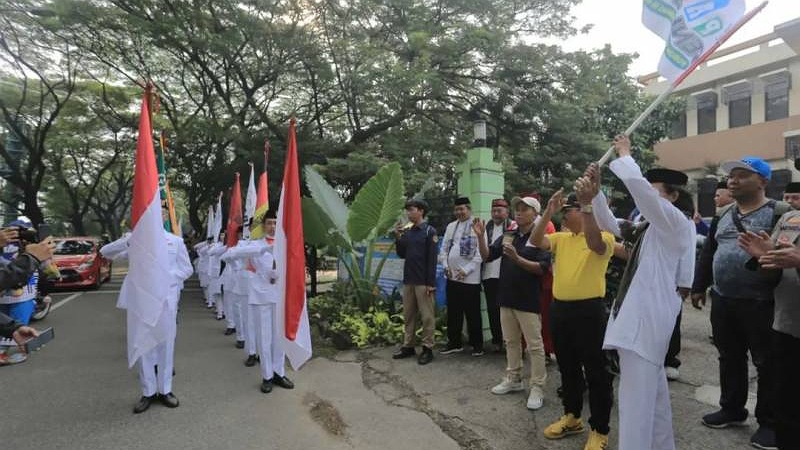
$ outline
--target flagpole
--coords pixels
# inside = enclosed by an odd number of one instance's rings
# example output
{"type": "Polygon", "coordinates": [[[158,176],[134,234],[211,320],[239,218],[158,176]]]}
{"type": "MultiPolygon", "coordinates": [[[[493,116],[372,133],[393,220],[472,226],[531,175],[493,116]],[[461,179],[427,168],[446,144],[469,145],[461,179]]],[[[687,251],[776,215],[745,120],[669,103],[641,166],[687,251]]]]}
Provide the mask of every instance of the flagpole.
{"type": "MultiPolygon", "coordinates": [[[[626,137],[633,133],[650,114],[681,84],[699,65],[703,63],[726,41],[745,24],[751,20],[754,16],[762,11],[768,5],[768,0],[766,0],[757,7],[746,14],[738,21],[710,47],[699,57],[677,78],[672,82],[670,86],[655,99],[634,121],[623,133],[626,137]]],[[[609,160],[614,153],[614,146],[611,146],[597,163],[601,168],[609,160]]]]}

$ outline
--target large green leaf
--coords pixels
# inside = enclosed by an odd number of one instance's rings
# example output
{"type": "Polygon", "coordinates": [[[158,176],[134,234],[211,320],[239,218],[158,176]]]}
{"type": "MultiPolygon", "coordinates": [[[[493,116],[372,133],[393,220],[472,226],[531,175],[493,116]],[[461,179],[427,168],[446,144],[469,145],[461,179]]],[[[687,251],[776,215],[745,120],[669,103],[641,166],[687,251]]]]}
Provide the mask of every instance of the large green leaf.
{"type": "Polygon", "coordinates": [[[335,229],[345,240],[349,241],[347,226],[348,209],[340,195],[336,191],[317,171],[310,166],[305,166],[306,182],[311,193],[314,201],[320,208],[323,213],[329,218],[335,229]]]}
{"type": "Polygon", "coordinates": [[[386,233],[396,222],[405,204],[403,175],[400,165],[395,162],[383,167],[372,177],[366,183],[359,191],[352,205],[347,223],[347,229],[353,242],[360,242],[386,233]]]}
{"type": "Polygon", "coordinates": [[[320,248],[329,246],[338,249],[343,249],[349,251],[352,249],[349,242],[344,239],[335,228],[331,220],[320,207],[312,198],[302,198],[303,227],[305,241],[309,244],[320,248]]]}

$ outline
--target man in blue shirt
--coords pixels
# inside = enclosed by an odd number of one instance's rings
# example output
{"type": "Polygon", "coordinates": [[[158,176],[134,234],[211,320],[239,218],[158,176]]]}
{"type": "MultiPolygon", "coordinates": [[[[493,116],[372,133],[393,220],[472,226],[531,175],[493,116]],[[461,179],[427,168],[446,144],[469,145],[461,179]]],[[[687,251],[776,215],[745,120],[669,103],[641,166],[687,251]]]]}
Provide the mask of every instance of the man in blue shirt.
{"type": "Polygon", "coordinates": [[[435,279],[438,237],[434,228],[424,221],[429,206],[422,200],[409,200],[405,207],[409,222],[408,226],[396,228],[396,249],[398,256],[405,259],[403,279],[403,309],[405,325],[403,346],[393,356],[394,360],[415,356],[415,337],[417,326],[417,314],[419,313],[422,324],[422,351],[418,359],[419,365],[424,365],[432,361],[433,355],[435,320],[435,279]]]}

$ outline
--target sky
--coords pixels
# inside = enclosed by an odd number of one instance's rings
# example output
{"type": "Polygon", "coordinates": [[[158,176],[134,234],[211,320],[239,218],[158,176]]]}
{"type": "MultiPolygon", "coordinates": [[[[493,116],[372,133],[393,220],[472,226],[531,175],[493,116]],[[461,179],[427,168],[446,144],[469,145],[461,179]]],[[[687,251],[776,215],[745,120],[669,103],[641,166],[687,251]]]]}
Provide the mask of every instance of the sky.
{"type": "MultiPolygon", "coordinates": [[[[561,43],[565,50],[572,51],[581,49],[590,50],[603,47],[608,42],[615,53],[639,53],[639,58],[633,61],[628,75],[637,76],[655,72],[664,46],[664,41],[643,26],[641,18],[643,0],[583,0],[582,4],[573,9],[573,14],[576,18],[575,25],[578,29],[587,24],[594,24],[589,33],[575,36],[561,43]]],[[[722,48],[772,32],[775,25],[800,17],[800,0],[770,0],[768,6],[734,35],[722,48]]],[[[746,0],[747,11],[760,5],[763,0],[746,0]]]]}

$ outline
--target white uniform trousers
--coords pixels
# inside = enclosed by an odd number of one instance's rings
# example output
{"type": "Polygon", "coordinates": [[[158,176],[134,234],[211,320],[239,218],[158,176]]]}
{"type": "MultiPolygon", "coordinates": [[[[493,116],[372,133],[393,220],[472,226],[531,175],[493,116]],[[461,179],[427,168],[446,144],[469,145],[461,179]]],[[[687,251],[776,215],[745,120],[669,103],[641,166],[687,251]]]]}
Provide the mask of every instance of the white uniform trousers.
{"type": "Polygon", "coordinates": [[[227,324],[227,328],[236,328],[235,298],[235,294],[232,293],[228,287],[223,284],[223,292],[222,296],[223,300],[223,309],[227,324]]]}
{"type": "Polygon", "coordinates": [[[166,341],[143,355],[138,362],[140,383],[142,388],[143,396],[149,397],[157,393],[164,394],[172,393],[172,383],[174,363],[174,353],[176,333],[176,327],[173,327],[166,341]]]}
{"type": "Polygon", "coordinates": [[[221,293],[215,293],[210,295],[212,299],[211,304],[215,306],[216,316],[217,318],[221,318],[224,314],[224,308],[223,297],[221,293]]]}
{"type": "Polygon", "coordinates": [[[271,379],[274,373],[281,376],[285,376],[285,366],[284,364],[285,356],[284,352],[280,349],[277,328],[273,326],[275,303],[268,303],[270,304],[249,305],[250,310],[248,314],[251,326],[255,332],[258,355],[259,353],[261,371],[263,379],[271,379]]]}
{"type": "Polygon", "coordinates": [[[236,324],[236,337],[237,341],[246,341],[246,330],[248,327],[246,322],[247,312],[247,296],[233,293],[230,294],[233,299],[233,308],[234,320],[236,324]]]}
{"type": "Polygon", "coordinates": [[[243,321],[246,325],[245,330],[245,347],[244,349],[247,356],[258,354],[258,345],[257,340],[258,338],[255,327],[252,321],[251,317],[253,313],[252,308],[259,305],[250,305],[247,296],[243,296],[242,309],[243,321]]]}
{"type": "Polygon", "coordinates": [[[619,427],[619,450],[675,450],[670,397],[665,371],[663,365],[650,362],[633,351],[618,349],[620,361],[620,378],[618,391],[619,427]]]}

